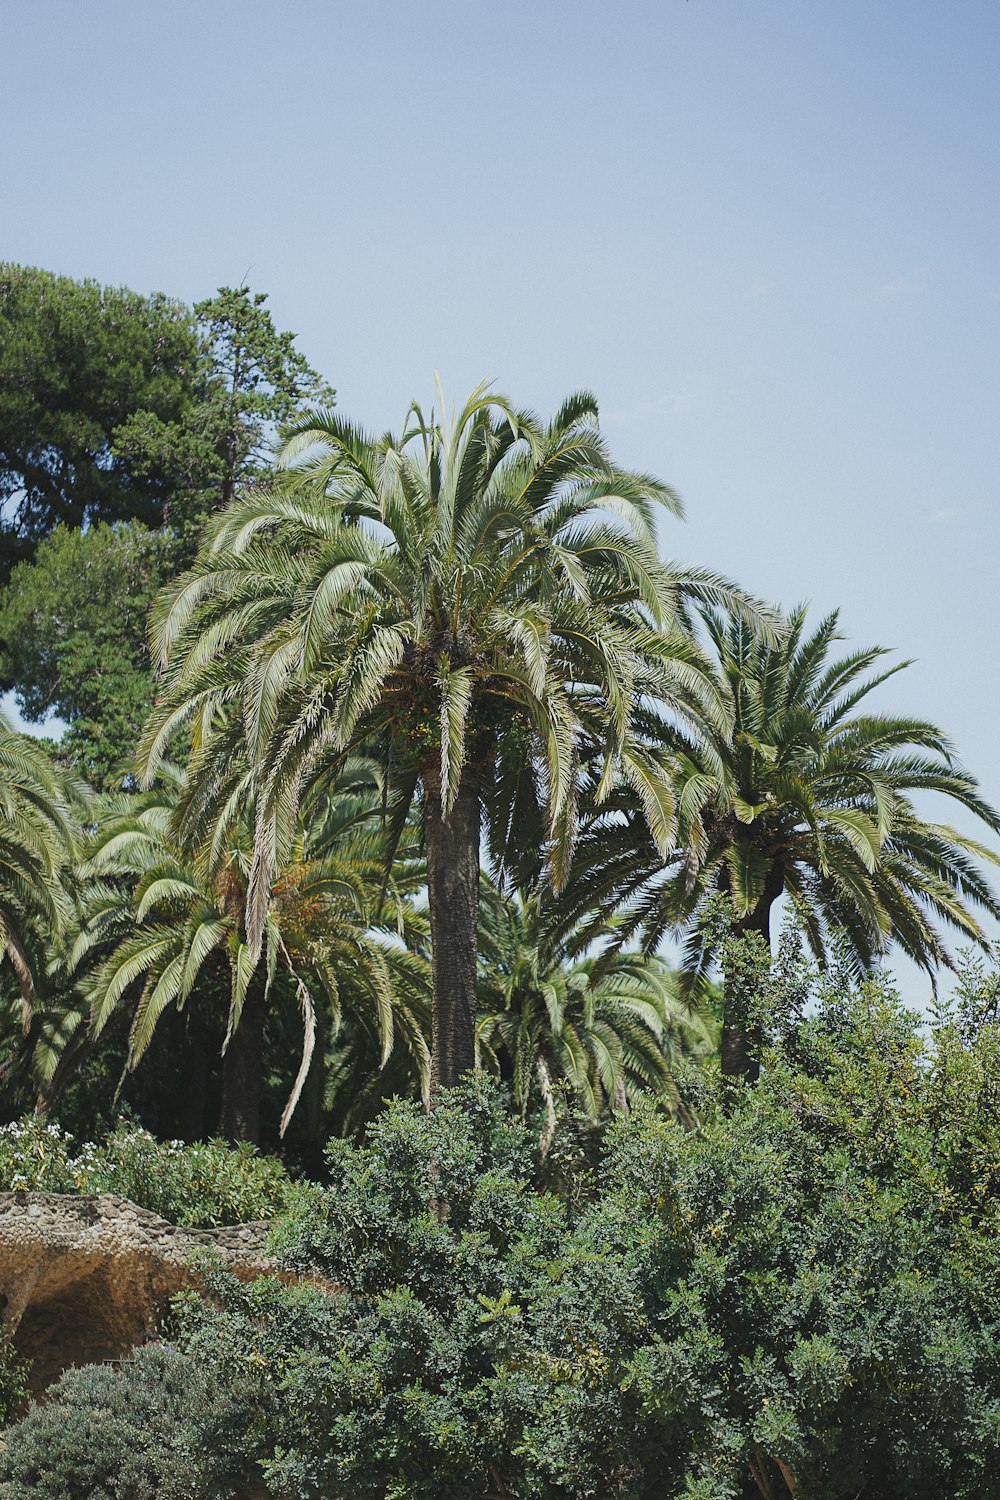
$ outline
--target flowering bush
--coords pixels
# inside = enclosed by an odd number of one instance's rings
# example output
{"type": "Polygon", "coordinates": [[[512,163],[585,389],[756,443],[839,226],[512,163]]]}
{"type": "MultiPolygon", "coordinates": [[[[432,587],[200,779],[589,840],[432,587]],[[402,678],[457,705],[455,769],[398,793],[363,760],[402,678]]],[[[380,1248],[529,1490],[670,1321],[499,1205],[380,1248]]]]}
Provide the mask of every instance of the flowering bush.
{"type": "Polygon", "coordinates": [[[46,1125],[34,1117],[26,1117],[0,1129],[0,1192],[21,1188],[37,1191],[82,1194],[113,1193],[128,1198],[175,1224],[202,1228],[269,1218],[289,1207],[300,1189],[276,1159],[262,1156],[251,1146],[231,1147],[219,1142],[185,1144],[179,1141],[161,1142],[142,1129],[118,1129],[102,1143],[86,1143],[76,1151],[72,1138],[55,1125],[46,1125]]]}
{"type": "Polygon", "coordinates": [[[0,1190],[7,1191],[20,1188],[57,1193],[87,1191],[80,1184],[71,1164],[71,1138],[55,1126],[46,1126],[35,1117],[29,1116],[0,1128],[0,1190]]]}

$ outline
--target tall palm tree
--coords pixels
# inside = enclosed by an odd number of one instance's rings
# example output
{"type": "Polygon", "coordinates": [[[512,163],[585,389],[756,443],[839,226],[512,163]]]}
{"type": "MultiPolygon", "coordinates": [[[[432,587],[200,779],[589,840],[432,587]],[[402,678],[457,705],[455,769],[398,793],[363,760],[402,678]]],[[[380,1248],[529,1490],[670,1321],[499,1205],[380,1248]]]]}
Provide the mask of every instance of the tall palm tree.
{"type": "Polygon", "coordinates": [[[335,413],[314,413],[296,429],[286,454],[299,482],[292,489],[251,494],[220,515],[194,568],[167,590],[154,614],[155,647],[167,681],[141,748],[145,777],[150,777],[179,725],[212,717],[221,701],[240,703],[247,749],[258,776],[256,842],[247,911],[250,949],[260,943],[274,863],[303,784],[316,784],[358,746],[375,747],[387,767],[393,829],[419,805],[425,844],[433,974],[433,1087],[451,1084],[474,1063],[476,932],[483,814],[494,859],[509,864],[519,848],[544,845],[554,883],[565,881],[575,834],[579,767],[584,753],[600,754],[603,788],[620,775],[641,805],[654,847],[665,854],[673,844],[674,804],[670,782],[655,752],[634,731],[634,706],[644,698],[669,698],[699,677],[699,650],[676,622],[677,597],[732,598],[733,590],[711,574],[673,574],[657,556],[655,512],[680,509],[673,493],[657,480],[616,467],[598,430],[596,405],[589,395],[572,396],[547,425],[482,387],[447,425],[411,406],[401,436],[367,437],[335,413]]]}
{"type": "Polygon", "coordinates": [[[73,859],[79,836],[79,811],[85,794],[82,786],[56,767],[43,745],[15,732],[5,718],[0,715],[0,959],[6,958],[13,968],[21,998],[22,1024],[26,1030],[30,1022],[38,979],[44,967],[47,944],[63,927],[70,908],[64,882],[73,859]]]}
{"type": "Polygon", "coordinates": [[[251,954],[245,931],[246,890],[252,856],[252,830],[246,815],[235,815],[211,826],[198,858],[175,836],[189,790],[184,775],[165,766],[161,785],[138,796],[116,798],[102,819],[83,870],[94,881],[75,958],[78,965],[96,951],[105,955],[84,981],[96,1035],[123,1004],[132,1007],[128,1062],[134,1068],[147,1048],[167,1006],[183,1007],[213,976],[229,975],[230,999],[224,1061],[220,1131],[228,1139],[256,1141],[267,999],[279,974],[293,987],[301,1009],[304,1042],[301,1064],[281,1121],[282,1134],[299,1098],[311,1064],[321,1000],[335,1029],[345,1006],[359,1010],[377,1033],[384,1064],[400,1035],[426,1078],[429,1061],[420,1018],[420,958],[393,936],[406,930],[405,900],[395,900],[382,914],[383,923],[395,922],[394,932],[373,930],[370,920],[382,885],[382,865],[371,840],[373,801],[357,794],[344,795],[347,809],[313,808],[318,836],[314,847],[301,831],[273,876],[267,904],[263,950],[258,960],[251,954]]]}
{"type": "Polygon", "coordinates": [[[680,999],[675,975],[661,957],[610,950],[598,955],[586,953],[586,925],[573,917],[543,886],[533,892],[505,894],[484,877],[480,930],[480,983],[477,1046],[480,1062],[509,1077],[521,1113],[540,1101],[545,1117],[540,1144],[546,1154],[556,1127],[556,1087],[562,1081],[588,1116],[595,1120],[606,1110],[621,1112],[639,1095],[650,1092],[680,1102],[673,1070],[681,1058],[705,1055],[713,1046],[712,1024],[706,1007],[680,999]]]}
{"type": "MultiPolygon", "coordinates": [[[[983,798],[975,779],[958,765],[944,733],[926,720],[873,713],[864,700],[907,662],[881,667],[886,651],[878,646],[831,659],[831,647],[840,638],[836,612],[808,632],[804,608],[793,610],[782,638],[764,638],[747,620],[703,610],[719,693],[730,701],[732,730],[722,733],[706,719],[694,735],[675,724],[661,730],[676,784],[678,815],[677,849],[666,859],[621,816],[616,825],[601,815],[587,838],[594,854],[583,862],[589,887],[582,900],[626,903],[626,932],[641,931],[651,952],[669,931],[686,931],[683,966],[689,981],[704,973],[717,956],[719,925],[703,920],[708,902],[722,893],[731,903],[735,934],[756,933],[770,946],[773,907],[782,894],[791,899],[817,960],[823,963],[835,933],[859,973],[873,968],[893,943],[931,974],[951,961],[940,924],[983,948],[989,947],[975,908],[997,918],[1000,907],[980,865],[999,863],[994,851],[919,812],[913,797],[936,792],[972,813],[994,833],[1000,830],[1000,816],[983,798]]],[[[723,1071],[732,1074],[755,1074],[753,1045],[738,1017],[729,1015],[723,1033],[723,1071]]]]}

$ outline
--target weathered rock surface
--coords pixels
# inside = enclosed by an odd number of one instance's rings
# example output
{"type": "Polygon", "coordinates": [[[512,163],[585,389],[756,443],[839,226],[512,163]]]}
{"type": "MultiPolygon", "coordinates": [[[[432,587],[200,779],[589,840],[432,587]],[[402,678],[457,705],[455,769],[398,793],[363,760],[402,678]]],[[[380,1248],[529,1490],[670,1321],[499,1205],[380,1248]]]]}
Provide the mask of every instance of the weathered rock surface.
{"type": "Polygon", "coordinates": [[[33,1363],[32,1385],[39,1393],[68,1367],[122,1357],[152,1330],[171,1296],[195,1281],[192,1259],[208,1249],[244,1280],[276,1270],[265,1251],[267,1223],[256,1223],[210,1230],[176,1227],[127,1200],[110,1195],[84,1197],[17,1191],[0,1194],[0,1320],[13,1327],[15,1344],[33,1363]]]}

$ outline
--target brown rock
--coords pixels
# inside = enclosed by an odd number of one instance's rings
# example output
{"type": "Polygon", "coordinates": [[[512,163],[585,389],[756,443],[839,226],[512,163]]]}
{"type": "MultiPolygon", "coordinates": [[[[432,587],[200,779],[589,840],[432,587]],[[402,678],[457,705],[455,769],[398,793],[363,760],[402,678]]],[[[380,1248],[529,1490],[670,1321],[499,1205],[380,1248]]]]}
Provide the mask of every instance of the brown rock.
{"type": "Polygon", "coordinates": [[[244,1280],[277,1271],[266,1251],[266,1222],[208,1231],[178,1228],[128,1201],[108,1195],[80,1197],[19,1191],[0,1194],[0,1320],[13,1328],[16,1348],[32,1362],[32,1386],[37,1395],[69,1367],[123,1357],[153,1329],[172,1295],[197,1282],[192,1259],[208,1250],[244,1280]]]}

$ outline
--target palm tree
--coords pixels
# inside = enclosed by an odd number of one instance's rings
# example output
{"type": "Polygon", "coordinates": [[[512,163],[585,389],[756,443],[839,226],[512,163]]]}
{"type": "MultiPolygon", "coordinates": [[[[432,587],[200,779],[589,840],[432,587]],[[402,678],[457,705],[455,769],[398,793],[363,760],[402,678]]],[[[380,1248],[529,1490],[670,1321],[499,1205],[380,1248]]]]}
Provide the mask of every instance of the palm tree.
{"type": "MultiPolygon", "coordinates": [[[[909,663],[878,667],[887,652],[877,646],[831,660],[831,647],[840,637],[836,612],[808,633],[804,608],[792,612],[785,636],[766,640],[748,621],[703,610],[719,691],[731,702],[732,730],[724,734],[705,719],[696,735],[676,726],[660,729],[673,766],[678,808],[677,849],[666,859],[621,816],[614,826],[601,814],[587,838],[594,855],[583,862],[589,887],[577,900],[626,903],[625,933],[641,932],[649,952],[671,931],[686,931],[683,966],[688,982],[703,974],[717,957],[720,926],[704,919],[709,903],[722,893],[731,904],[735,934],[756,933],[770,947],[772,908],[783,894],[791,900],[818,962],[825,963],[833,934],[858,972],[870,971],[894,943],[931,974],[952,961],[938,925],[943,923],[977,946],[989,947],[974,908],[997,917],[1000,906],[978,862],[999,863],[992,850],[917,811],[913,798],[931,792],[944,795],[998,832],[1000,817],[983,799],[975,779],[960,767],[943,732],[925,720],[858,711],[871,692],[909,663]]],[[[752,1043],[738,1017],[729,1015],[723,1030],[722,1065],[727,1074],[756,1075],[752,1043]]]]}
{"type": "Polygon", "coordinates": [[[567,878],[576,825],[579,769],[584,755],[600,754],[603,789],[621,776],[641,805],[654,847],[664,855],[673,844],[674,804],[670,782],[655,752],[634,732],[633,709],[642,698],[672,699],[680,683],[693,692],[700,654],[674,613],[680,594],[732,599],[732,588],[710,574],[672,572],[659,560],[654,535],[655,513],[680,507],[665,484],[614,465],[597,427],[597,406],[587,394],[571,397],[548,425],[480,387],[447,427],[411,406],[401,436],[367,437],[333,412],[314,413],[294,432],[285,461],[298,463],[294,488],[251,494],[220,515],[194,568],[167,590],[154,614],[154,646],[166,674],[165,693],[143,740],[143,773],[148,779],[181,724],[209,720],[221,702],[238,703],[258,785],[256,837],[247,920],[250,949],[260,943],[274,863],[302,786],[320,784],[342,757],[363,746],[381,756],[390,788],[389,827],[399,829],[417,804],[426,850],[433,975],[432,1088],[451,1084],[474,1063],[476,932],[483,815],[497,865],[512,866],[520,850],[544,847],[555,886],[567,878]]]}
{"type": "Polygon", "coordinates": [[[585,924],[578,923],[543,886],[531,894],[505,894],[484,877],[480,933],[480,983],[477,1046],[480,1062],[508,1077],[522,1115],[539,1099],[546,1115],[539,1145],[546,1155],[556,1127],[556,1087],[562,1081],[591,1120],[606,1111],[621,1112],[640,1094],[656,1094],[680,1104],[673,1070],[682,1058],[703,1055],[712,1048],[712,1026],[705,1007],[681,1001],[675,975],[661,958],[610,949],[599,955],[585,954],[585,924]]]}
{"type": "MultiPolygon", "coordinates": [[[[187,777],[165,766],[160,786],[137,796],[116,798],[102,819],[83,870],[93,880],[86,917],[74,957],[78,965],[96,950],[106,954],[84,981],[96,1036],[124,1003],[133,1007],[129,1041],[129,1064],[136,1067],[168,1005],[182,1006],[214,976],[228,975],[230,997],[224,1061],[220,1131],[227,1139],[256,1141],[268,994],[280,974],[293,987],[302,1013],[303,1055],[280,1125],[284,1132],[309,1073],[323,1003],[335,1031],[346,1004],[377,1032],[383,1064],[400,1035],[426,1081],[429,1062],[419,1008],[420,958],[397,939],[408,923],[405,899],[383,903],[383,931],[375,931],[368,922],[382,886],[382,862],[372,843],[374,801],[359,794],[357,768],[347,768],[344,807],[312,807],[318,834],[312,842],[301,831],[273,876],[267,904],[264,947],[259,960],[251,954],[245,931],[246,890],[252,856],[252,830],[239,796],[231,797],[231,815],[210,825],[198,858],[175,836],[192,796],[187,777]]],[[[245,773],[232,779],[245,792],[245,773]]]]}
{"type": "Polygon", "coordinates": [[[27,1031],[35,1002],[36,983],[44,967],[49,941],[62,930],[71,907],[63,885],[76,849],[79,827],[77,809],[85,798],[82,786],[56,767],[43,745],[15,732],[6,719],[0,715],[0,958],[6,958],[13,968],[21,998],[22,1026],[27,1031]]]}

